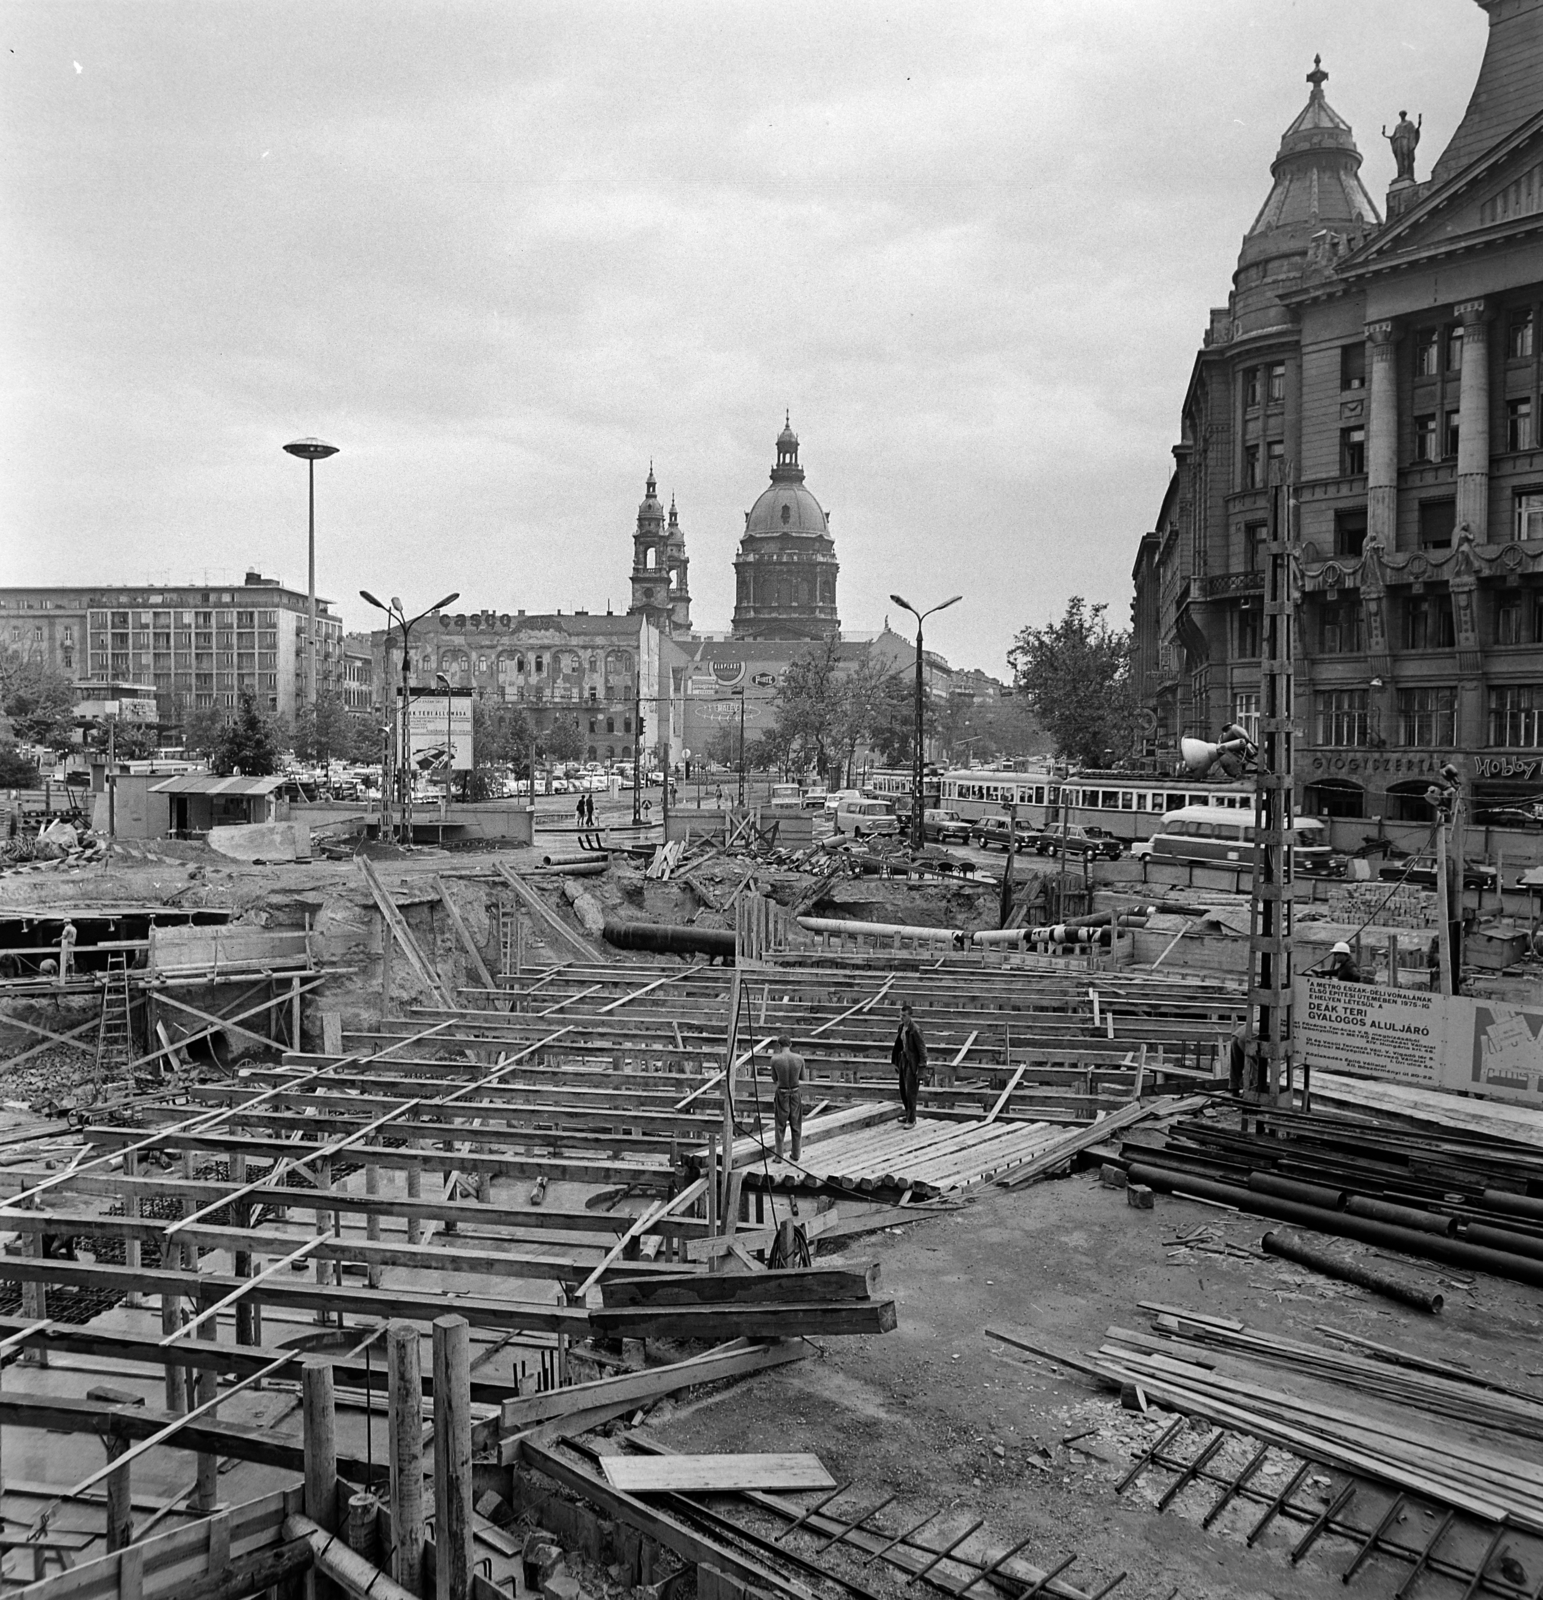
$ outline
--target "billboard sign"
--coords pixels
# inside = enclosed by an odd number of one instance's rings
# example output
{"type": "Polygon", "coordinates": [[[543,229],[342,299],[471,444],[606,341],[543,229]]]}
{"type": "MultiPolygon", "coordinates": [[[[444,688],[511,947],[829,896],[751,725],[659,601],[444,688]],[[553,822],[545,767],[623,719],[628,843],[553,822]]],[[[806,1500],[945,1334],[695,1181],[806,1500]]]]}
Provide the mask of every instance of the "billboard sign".
{"type": "MultiPolygon", "coordinates": [[[[414,690],[410,693],[408,720],[410,759],[421,772],[442,773],[446,770],[448,753],[450,771],[470,771],[473,766],[472,706],[474,695],[471,689],[458,689],[446,694],[438,691],[414,690]]],[[[397,693],[397,709],[400,716],[401,689],[397,693]]]]}

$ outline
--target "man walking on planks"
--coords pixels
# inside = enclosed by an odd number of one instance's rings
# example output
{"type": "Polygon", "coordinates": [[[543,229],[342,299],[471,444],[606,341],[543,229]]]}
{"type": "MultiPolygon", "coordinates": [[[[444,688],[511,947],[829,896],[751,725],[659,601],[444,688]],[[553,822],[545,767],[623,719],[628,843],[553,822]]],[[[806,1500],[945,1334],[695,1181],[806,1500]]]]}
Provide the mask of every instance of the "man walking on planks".
{"type": "Polygon", "coordinates": [[[791,1050],[791,1041],[786,1035],[776,1038],[776,1050],[769,1063],[774,1085],[775,1154],[778,1161],[783,1159],[784,1132],[791,1131],[791,1160],[796,1164],[800,1158],[802,1119],[801,1088],[805,1064],[803,1058],[791,1050]]]}
{"type": "Polygon", "coordinates": [[[928,1065],[927,1049],[921,1033],[914,1020],[910,1000],[902,1001],[899,1028],[892,1049],[892,1061],[897,1072],[903,1108],[901,1124],[906,1127],[915,1127],[917,1118],[917,1099],[921,1078],[928,1065]]]}

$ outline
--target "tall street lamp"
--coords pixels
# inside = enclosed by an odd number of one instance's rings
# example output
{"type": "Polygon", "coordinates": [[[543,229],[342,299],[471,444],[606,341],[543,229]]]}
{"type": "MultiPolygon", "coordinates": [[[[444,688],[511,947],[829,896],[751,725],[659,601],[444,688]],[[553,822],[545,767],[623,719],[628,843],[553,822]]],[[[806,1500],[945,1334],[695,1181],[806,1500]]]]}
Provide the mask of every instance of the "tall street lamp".
{"type": "Polygon", "coordinates": [[[286,452],[308,461],[308,628],[305,695],[307,704],[314,716],[317,688],[316,645],[317,617],[315,566],[314,463],[338,453],[338,448],[316,438],[307,437],[292,442],[282,447],[286,452]]]}
{"type": "Polygon", "coordinates": [[[737,801],[738,808],[742,810],[745,805],[745,711],[746,695],[745,688],[741,686],[730,690],[730,695],[739,698],[739,739],[737,801]]]}
{"type": "Polygon", "coordinates": [[[410,638],[412,628],[425,617],[444,608],[459,598],[459,592],[452,593],[411,618],[407,617],[400,599],[393,596],[389,605],[362,589],[358,592],[366,602],[387,614],[390,625],[400,627],[402,635],[402,677],[398,772],[402,791],[401,810],[400,842],[410,846],[412,838],[412,797],[410,711],[410,638]]]}
{"type": "Polygon", "coordinates": [[[923,771],[924,678],[923,671],[923,624],[926,618],[957,603],[963,596],[957,595],[925,611],[920,611],[898,594],[892,593],[890,597],[894,603],[913,615],[917,621],[915,667],[915,705],[911,845],[913,850],[920,851],[924,844],[923,809],[922,799],[923,771]]]}

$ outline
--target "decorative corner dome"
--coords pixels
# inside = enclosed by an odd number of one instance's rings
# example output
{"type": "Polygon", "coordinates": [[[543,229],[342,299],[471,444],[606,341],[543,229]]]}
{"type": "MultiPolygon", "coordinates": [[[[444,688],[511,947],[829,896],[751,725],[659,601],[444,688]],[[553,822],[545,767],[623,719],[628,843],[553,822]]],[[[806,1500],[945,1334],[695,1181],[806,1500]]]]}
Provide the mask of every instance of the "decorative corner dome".
{"type": "Polygon", "coordinates": [[[639,520],[664,521],[664,509],[657,495],[657,485],[653,467],[651,462],[645,487],[645,498],[639,503],[638,514],[639,520]]]}
{"type": "Polygon", "coordinates": [[[1313,70],[1306,75],[1311,88],[1307,104],[1284,133],[1271,168],[1273,183],[1268,197],[1244,237],[1235,279],[1233,316],[1241,332],[1281,320],[1275,291],[1301,278],[1315,237],[1336,233],[1352,248],[1369,228],[1378,227],[1381,217],[1358,175],[1362,159],[1349,124],[1326,102],[1323,86],[1329,76],[1316,56],[1313,70]]]}
{"type": "Polygon", "coordinates": [[[746,516],[745,536],[776,536],[789,535],[829,537],[828,519],[816,498],[804,486],[804,472],[798,460],[799,440],[791,428],[790,417],[776,441],[777,460],[770,473],[771,485],[762,493],[746,516]]]}

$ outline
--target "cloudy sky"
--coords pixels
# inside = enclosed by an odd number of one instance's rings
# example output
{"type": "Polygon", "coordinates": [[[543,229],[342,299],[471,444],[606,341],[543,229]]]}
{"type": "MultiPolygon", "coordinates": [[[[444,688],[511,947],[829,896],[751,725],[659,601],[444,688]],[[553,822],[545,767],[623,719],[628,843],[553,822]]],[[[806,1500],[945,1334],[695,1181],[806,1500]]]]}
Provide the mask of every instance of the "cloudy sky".
{"type": "Polygon", "coordinates": [[[631,532],[649,461],[680,502],[698,625],[728,625],[736,542],[790,410],[812,489],[833,517],[845,625],[878,628],[894,588],[921,604],[964,592],[928,636],[957,663],[1002,673],[1013,633],[1084,593],[1125,621],[1134,546],[1163,494],[1184,383],[1211,304],[1224,302],[1241,237],[1269,188],[1269,163],[1322,52],[1330,101],[1354,126],[1378,204],[1394,169],[1378,128],[1402,107],[1425,114],[1422,177],[1459,120],[1482,55],[1486,18],[1472,0],[850,0],[632,0],[359,0],[19,3],[1,5],[0,229],[0,583],[191,581],[258,569],[305,587],[305,468],[279,447],[313,433],[342,448],[318,469],[318,583],[355,627],[370,624],[360,586],[423,605],[456,588],[466,609],[626,608],[631,532]]]}

